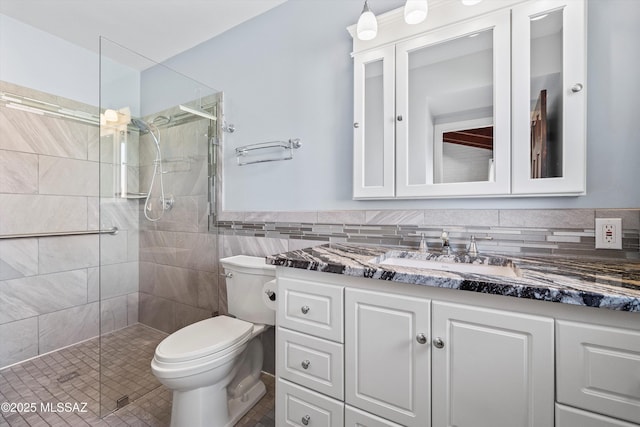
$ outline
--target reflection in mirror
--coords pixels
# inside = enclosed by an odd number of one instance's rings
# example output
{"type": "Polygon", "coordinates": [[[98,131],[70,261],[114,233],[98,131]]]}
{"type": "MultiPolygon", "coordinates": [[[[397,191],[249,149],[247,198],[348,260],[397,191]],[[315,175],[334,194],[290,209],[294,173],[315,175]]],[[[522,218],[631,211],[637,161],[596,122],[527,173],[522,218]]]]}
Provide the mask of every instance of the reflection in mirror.
{"type": "Polygon", "coordinates": [[[562,120],[562,33],[563,10],[558,10],[553,12],[532,17],[530,21],[531,29],[531,83],[530,101],[531,123],[530,150],[531,178],[563,177],[562,163],[563,159],[562,120]]]}
{"type": "Polygon", "coordinates": [[[493,78],[493,29],[483,31],[414,50],[409,52],[409,123],[408,164],[410,185],[463,182],[490,181],[493,172],[493,101],[494,97],[493,78]]]}
{"type": "Polygon", "coordinates": [[[364,171],[364,184],[368,187],[382,186],[384,179],[384,120],[383,115],[384,111],[383,74],[383,59],[374,61],[364,64],[365,74],[365,106],[364,117],[366,118],[364,128],[364,154],[366,167],[364,171]]]}

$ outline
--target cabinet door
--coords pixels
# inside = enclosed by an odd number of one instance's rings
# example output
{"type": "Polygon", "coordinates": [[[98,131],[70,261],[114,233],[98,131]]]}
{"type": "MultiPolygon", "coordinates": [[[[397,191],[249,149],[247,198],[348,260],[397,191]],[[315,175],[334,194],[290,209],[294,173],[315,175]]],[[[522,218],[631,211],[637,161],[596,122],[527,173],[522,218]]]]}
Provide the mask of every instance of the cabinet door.
{"type": "Polygon", "coordinates": [[[508,9],[442,28],[398,44],[396,48],[397,109],[396,136],[397,154],[396,165],[397,197],[436,197],[447,196],[509,194],[510,188],[510,13],[508,9]]]}
{"type": "Polygon", "coordinates": [[[585,1],[581,0],[546,0],[535,2],[528,2],[513,8],[512,19],[513,30],[512,37],[513,124],[512,151],[513,157],[512,194],[580,194],[585,192],[586,170],[586,63],[585,1]]]}
{"type": "Polygon", "coordinates": [[[554,328],[553,319],[495,310],[471,307],[454,304],[433,302],[432,330],[433,342],[432,357],[433,427],[453,426],[460,427],[546,427],[554,425],[554,328]]]}
{"type": "Polygon", "coordinates": [[[346,403],[405,426],[428,427],[430,423],[430,358],[429,338],[430,300],[347,288],[345,292],[345,389],[346,403]]]}
{"type": "Polygon", "coordinates": [[[557,381],[557,402],[640,424],[640,333],[636,330],[631,330],[559,320],[557,324],[557,350],[556,354],[558,370],[557,381]]]}
{"type": "Polygon", "coordinates": [[[394,46],[383,48],[356,55],[354,61],[354,162],[353,195],[354,199],[367,198],[393,198],[395,193],[395,181],[394,160],[395,156],[394,125],[395,83],[394,46]]]}

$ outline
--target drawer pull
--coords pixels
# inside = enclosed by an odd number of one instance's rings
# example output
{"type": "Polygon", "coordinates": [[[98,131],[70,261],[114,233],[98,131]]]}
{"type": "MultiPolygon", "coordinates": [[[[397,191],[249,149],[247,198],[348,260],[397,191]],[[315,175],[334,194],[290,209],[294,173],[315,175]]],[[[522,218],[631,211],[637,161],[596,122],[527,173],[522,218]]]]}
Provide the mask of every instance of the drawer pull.
{"type": "Polygon", "coordinates": [[[310,361],[309,360],[305,360],[301,362],[301,364],[302,368],[306,370],[307,369],[308,369],[310,365],[310,361]]]}
{"type": "Polygon", "coordinates": [[[307,314],[308,313],[310,309],[307,305],[301,307],[301,311],[303,314],[307,314]]]}
{"type": "Polygon", "coordinates": [[[439,337],[438,337],[433,340],[433,344],[436,348],[441,349],[445,346],[444,341],[439,337]]]}
{"type": "Polygon", "coordinates": [[[427,339],[424,333],[420,333],[416,335],[416,341],[420,344],[425,344],[427,341],[427,339]]]}
{"type": "Polygon", "coordinates": [[[310,416],[308,415],[306,415],[302,417],[301,421],[304,426],[308,425],[310,421],[310,416]]]}

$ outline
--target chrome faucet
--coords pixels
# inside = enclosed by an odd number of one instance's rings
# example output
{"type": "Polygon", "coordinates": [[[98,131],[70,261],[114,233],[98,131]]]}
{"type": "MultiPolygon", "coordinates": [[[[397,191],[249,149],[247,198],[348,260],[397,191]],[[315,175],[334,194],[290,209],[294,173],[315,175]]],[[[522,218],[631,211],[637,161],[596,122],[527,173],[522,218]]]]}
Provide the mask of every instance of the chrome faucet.
{"type": "Polygon", "coordinates": [[[448,232],[444,231],[443,231],[440,238],[442,241],[442,254],[449,255],[453,253],[452,248],[451,250],[448,232]]]}
{"type": "Polygon", "coordinates": [[[428,252],[428,247],[425,236],[424,232],[420,232],[422,233],[409,234],[408,236],[413,237],[418,237],[418,235],[421,239],[419,245],[419,249],[418,249],[420,253],[424,253],[428,252]]]}
{"type": "Polygon", "coordinates": [[[487,240],[493,240],[493,238],[489,236],[483,237],[476,237],[475,235],[471,235],[470,240],[469,246],[467,251],[468,255],[472,256],[474,257],[479,255],[479,253],[476,242],[476,239],[487,240]]]}

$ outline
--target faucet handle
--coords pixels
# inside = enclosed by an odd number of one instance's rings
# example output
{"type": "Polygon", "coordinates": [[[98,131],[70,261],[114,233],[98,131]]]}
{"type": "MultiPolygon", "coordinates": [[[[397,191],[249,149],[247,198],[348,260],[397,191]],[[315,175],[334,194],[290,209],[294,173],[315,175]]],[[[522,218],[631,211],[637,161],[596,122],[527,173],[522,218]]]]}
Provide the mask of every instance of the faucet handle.
{"type": "Polygon", "coordinates": [[[473,256],[478,256],[479,252],[477,246],[476,240],[493,240],[493,237],[487,236],[482,236],[476,237],[475,235],[471,235],[470,237],[470,241],[469,246],[467,251],[468,255],[473,256]]]}
{"type": "Polygon", "coordinates": [[[426,240],[424,231],[419,233],[417,232],[413,234],[408,234],[408,237],[419,237],[421,238],[419,246],[419,252],[428,252],[428,246],[426,240]]]}

